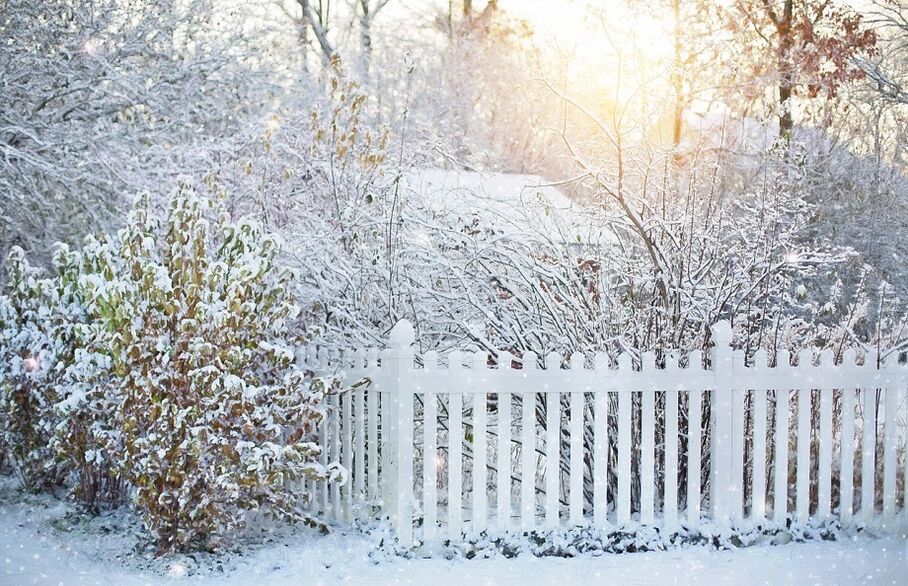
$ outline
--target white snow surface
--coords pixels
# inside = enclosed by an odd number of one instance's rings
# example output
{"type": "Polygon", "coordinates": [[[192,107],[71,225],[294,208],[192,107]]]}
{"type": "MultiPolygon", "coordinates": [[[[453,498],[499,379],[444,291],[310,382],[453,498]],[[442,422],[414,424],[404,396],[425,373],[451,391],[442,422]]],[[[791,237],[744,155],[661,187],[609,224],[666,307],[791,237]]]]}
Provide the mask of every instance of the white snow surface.
{"type": "Polygon", "coordinates": [[[535,558],[528,554],[509,559],[500,556],[487,559],[405,559],[375,552],[375,540],[357,532],[337,529],[326,537],[301,529],[240,549],[240,553],[196,557],[156,558],[135,552],[140,533],[135,520],[122,513],[92,519],[75,513],[71,507],[49,497],[35,497],[8,490],[9,484],[0,489],[0,584],[7,586],[34,584],[59,585],[93,584],[130,586],[181,583],[189,584],[303,586],[338,584],[407,584],[440,586],[547,585],[569,586],[694,584],[701,585],[908,585],[908,541],[900,537],[858,538],[849,541],[793,543],[781,546],[761,545],[728,552],[696,547],[659,552],[592,555],[569,558],[535,558]]]}
{"type": "Polygon", "coordinates": [[[554,242],[598,244],[611,241],[611,234],[604,225],[596,224],[591,216],[583,213],[581,205],[570,198],[564,191],[537,175],[476,171],[452,170],[436,168],[417,168],[403,176],[403,183],[427,208],[440,212],[473,213],[482,216],[484,221],[511,236],[528,233],[543,237],[554,242]]]}

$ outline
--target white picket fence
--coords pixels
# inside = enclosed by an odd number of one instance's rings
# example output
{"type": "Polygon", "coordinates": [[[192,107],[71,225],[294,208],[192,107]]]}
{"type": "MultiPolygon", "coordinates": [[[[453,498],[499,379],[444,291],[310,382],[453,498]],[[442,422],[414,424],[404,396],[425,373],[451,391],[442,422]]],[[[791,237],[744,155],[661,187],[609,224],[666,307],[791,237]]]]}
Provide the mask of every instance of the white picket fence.
{"type": "Polygon", "coordinates": [[[538,366],[536,355],[498,357],[498,366],[490,366],[486,354],[450,352],[443,367],[434,352],[414,356],[412,326],[403,320],[392,330],[388,348],[333,356],[302,349],[299,360],[320,373],[345,372],[346,382],[366,381],[356,389],[330,398],[330,415],[321,429],[325,461],[340,461],[349,473],[345,484],[310,483],[313,510],[345,522],[389,516],[401,546],[501,532],[589,526],[605,529],[649,525],[696,528],[705,519],[728,526],[829,520],[869,524],[885,531],[908,521],[906,501],[905,422],[908,417],[908,368],[900,363],[880,364],[874,355],[857,364],[854,352],[835,365],[832,354],[823,354],[815,366],[813,353],[778,357],[773,368],[762,351],[747,366],[743,352],[731,349],[731,328],[724,322],[713,327],[714,348],[707,360],[695,351],[680,366],[674,357],[658,368],[654,354],[644,354],[637,369],[628,353],[613,361],[606,355],[548,355],[538,366]]]}

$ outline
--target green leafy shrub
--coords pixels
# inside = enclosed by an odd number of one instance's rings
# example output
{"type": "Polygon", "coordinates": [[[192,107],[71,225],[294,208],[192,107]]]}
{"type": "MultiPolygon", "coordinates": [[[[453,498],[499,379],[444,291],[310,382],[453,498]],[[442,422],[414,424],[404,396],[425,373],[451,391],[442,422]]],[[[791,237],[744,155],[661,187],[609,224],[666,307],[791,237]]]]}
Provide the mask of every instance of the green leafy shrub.
{"type": "Polygon", "coordinates": [[[143,199],[128,217],[127,226],[111,238],[87,239],[81,253],[59,245],[54,254],[53,272],[47,276],[29,264],[20,248],[10,252],[7,294],[0,296],[0,447],[28,488],[38,490],[67,486],[75,498],[94,509],[121,502],[128,491],[162,552],[211,547],[242,530],[251,511],[287,520],[318,523],[306,513],[307,493],[287,485],[304,479],[339,480],[344,474],[339,465],[318,463],[317,425],[324,417],[324,395],[338,390],[337,382],[315,378],[293,366],[302,318],[291,293],[294,276],[277,265],[278,244],[251,222],[230,223],[223,216],[210,226],[206,202],[187,192],[176,195],[165,218],[156,215],[143,199]]]}
{"type": "Polygon", "coordinates": [[[115,240],[90,246],[94,267],[82,280],[91,299],[92,312],[110,334],[111,369],[118,386],[114,417],[117,433],[108,434],[107,454],[119,452],[118,471],[136,491],[136,505],[163,551],[207,547],[243,528],[249,511],[260,511],[289,521],[312,521],[303,510],[307,494],[284,489],[286,483],[308,478],[337,479],[342,473],[340,466],[323,467],[317,460],[321,450],[315,440],[316,426],[323,416],[323,398],[333,384],[309,377],[294,366],[294,327],[300,314],[291,293],[293,275],[275,264],[279,246],[249,221],[231,225],[222,217],[211,227],[202,200],[185,193],[174,198],[165,221],[158,220],[145,201],[136,206],[115,240]]]}
{"type": "Polygon", "coordinates": [[[60,287],[60,280],[44,276],[41,270],[31,266],[20,248],[13,248],[7,258],[8,292],[0,301],[0,437],[0,441],[23,485],[30,490],[50,489],[62,483],[64,472],[58,465],[50,443],[57,421],[53,408],[59,398],[58,383],[61,377],[58,364],[66,360],[70,351],[65,342],[65,331],[72,316],[67,314],[66,296],[60,287]]]}
{"type": "Polygon", "coordinates": [[[109,461],[90,449],[101,445],[91,439],[102,427],[110,410],[105,406],[103,419],[87,417],[89,397],[103,392],[98,384],[109,379],[109,361],[106,348],[107,334],[92,319],[79,282],[83,270],[83,255],[70,251],[66,246],[58,245],[53,253],[53,272],[48,276],[30,265],[21,249],[13,248],[8,257],[8,293],[0,299],[0,440],[25,486],[32,490],[51,489],[67,481],[76,499],[96,510],[105,503],[119,503],[123,497],[123,486],[113,475],[109,461]]]}

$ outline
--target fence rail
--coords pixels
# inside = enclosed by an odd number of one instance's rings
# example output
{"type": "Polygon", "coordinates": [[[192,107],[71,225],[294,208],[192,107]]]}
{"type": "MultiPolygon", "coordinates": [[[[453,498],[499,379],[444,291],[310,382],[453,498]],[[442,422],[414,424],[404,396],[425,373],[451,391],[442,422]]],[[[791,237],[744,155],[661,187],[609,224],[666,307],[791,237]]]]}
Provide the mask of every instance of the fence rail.
{"type": "Polygon", "coordinates": [[[705,518],[724,525],[825,521],[835,517],[846,523],[866,523],[885,529],[908,521],[905,423],[908,418],[908,368],[896,362],[879,364],[875,355],[858,364],[853,351],[836,364],[830,352],[816,358],[808,351],[794,357],[780,355],[771,368],[763,351],[746,364],[744,352],[731,348],[731,327],[723,321],[712,328],[715,345],[707,357],[696,351],[680,362],[672,356],[659,368],[654,354],[644,354],[635,366],[631,356],[548,355],[500,356],[493,366],[485,354],[450,352],[444,366],[436,353],[413,354],[413,328],[404,320],[392,330],[388,348],[332,357],[303,348],[300,358],[308,367],[325,372],[345,372],[348,383],[363,379],[367,383],[330,399],[329,417],[321,429],[325,458],[341,462],[349,472],[345,484],[310,483],[313,509],[346,522],[387,514],[401,545],[496,532],[588,525],[604,529],[640,525],[697,528],[705,518]]]}

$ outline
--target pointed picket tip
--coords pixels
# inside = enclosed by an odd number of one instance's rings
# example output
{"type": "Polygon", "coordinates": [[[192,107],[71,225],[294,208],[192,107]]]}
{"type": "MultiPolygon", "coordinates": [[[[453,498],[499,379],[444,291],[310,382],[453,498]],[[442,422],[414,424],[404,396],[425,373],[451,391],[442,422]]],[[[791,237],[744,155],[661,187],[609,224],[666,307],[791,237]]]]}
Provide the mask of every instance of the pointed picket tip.
{"type": "Polygon", "coordinates": [[[580,352],[575,352],[571,354],[570,363],[570,368],[573,370],[583,369],[585,361],[585,355],[580,352]]]}
{"type": "Polygon", "coordinates": [[[628,371],[633,370],[633,366],[632,362],[633,360],[632,355],[628,352],[622,352],[619,356],[617,362],[619,371],[628,371]]]}
{"type": "Polygon", "coordinates": [[[752,363],[754,367],[765,367],[769,366],[769,355],[765,348],[761,348],[755,352],[753,358],[753,363],[752,363]]]}
{"type": "Polygon", "coordinates": [[[642,352],[640,358],[640,371],[657,369],[656,353],[652,351],[642,352]]]}
{"type": "MultiPolygon", "coordinates": [[[[516,356],[507,350],[504,350],[499,352],[495,360],[494,368],[501,370],[511,370],[516,356]]],[[[492,364],[489,364],[489,368],[493,368],[492,364]]]]}
{"type": "Polygon", "coordinates": [[[857,353],[856,349],[852,348],[848,348],[843,352],[841,365],[846,366],[855,366],[857,363],[857,353]]]}
{"type": "Polygon", "coordinates": [[[805,348],[800,350],[798,354],[798,367],[804,367],[813,366],[814,354],[811,350],[805,348]]]}
{"type": "Polygon", "coordinates": [[[595,370],[605,370],[609,369],[610,359],[608,353],[603,351],[599,351],[594,355],[594,359],[593,364],[595,370]]]}
{"type": "Polygon", "coordinates": [[[415,331],[409,320],[405,319],[401,319],[391,330],[389,334],[389,340],[393,348],[407,348],[412,345],[415,340],[415,331]]]}
{"type": "Polygon", "coordinates": [[[713,324],[711,328],[712,338],[717,346],[726,346],[730,345],[733,339],[733,331],[730,322],[726,320],[722,320],[713,324]]]}
{"type": "Polygon", "coordinates": [[[777,355],[776,367],[789,368],[792,366],[792,359],[793,353],[789,350],[785,349],[778,352],[777,355]]]}
{"type": "Polygon", "coordinates": [[[536,369],[538,365],[538,357],[536,353],[532,351],[528,351],[523,353],[522,359],[522,363],[523,369],[536,369]]]}

